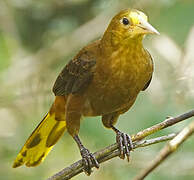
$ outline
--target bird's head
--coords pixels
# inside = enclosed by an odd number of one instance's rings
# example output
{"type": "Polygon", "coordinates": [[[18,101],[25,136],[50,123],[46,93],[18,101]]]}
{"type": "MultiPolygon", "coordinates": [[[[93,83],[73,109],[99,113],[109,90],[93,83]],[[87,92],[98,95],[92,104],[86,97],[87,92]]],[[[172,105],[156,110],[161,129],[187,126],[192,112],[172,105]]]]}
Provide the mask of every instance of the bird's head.
{"type": "Polygon", "coordinates": [[[147,34],[159,34],[159,33],[153,26],[148,23],[148,19],[146,15],[142,12],[134,9],[125,9],[127,10],[123,10],[120,12],[115,16],[114,16],[109,25],[106,32],[104,33],[106,34],[110,37],[110,36],[114,37],[115,42],[116,41],[120,41],[134,39],[143,39],[143,36],[147,34]]]}

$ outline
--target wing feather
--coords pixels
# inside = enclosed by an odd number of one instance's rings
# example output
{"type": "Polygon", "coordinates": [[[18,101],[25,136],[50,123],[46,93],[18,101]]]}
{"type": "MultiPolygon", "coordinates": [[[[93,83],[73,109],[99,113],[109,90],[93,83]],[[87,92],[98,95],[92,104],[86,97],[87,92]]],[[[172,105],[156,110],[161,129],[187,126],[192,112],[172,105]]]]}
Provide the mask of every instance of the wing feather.
{"type": "Polygon", "coordinates": [[[55,96],[65,96],[71,93],[73,94],[77,93],[81,93],[87,88],[91,81],[93,76],[93,69],[96,63],[96,61],[94,60],[87,60],[82,58],[77,58],[75,59],[70,61],[64,68],[57,78],[54,85],[53,90],[55,96]]]}

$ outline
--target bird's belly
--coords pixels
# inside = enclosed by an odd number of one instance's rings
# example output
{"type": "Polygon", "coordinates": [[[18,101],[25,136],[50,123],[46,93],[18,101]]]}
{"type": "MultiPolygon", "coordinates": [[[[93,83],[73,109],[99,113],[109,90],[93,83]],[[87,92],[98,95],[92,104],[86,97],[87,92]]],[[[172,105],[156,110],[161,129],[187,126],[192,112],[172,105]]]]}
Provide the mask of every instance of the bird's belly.
{"type": "Polygon", "coordinates": [[[134,82],[135,79],[131,80],[130,79],[126,79],[125,81],[113,79],[101,86],[100,87],[98,82],[98,86],[90,86],[93,87],[90,91],[87,96],[86,104],[84,112],[85,112],[84,115],[90,116],[90,115],[94,116],[99,115],[101,115],[113,112],[118,111],[127,107],[128,105],[129,104],[133,102],[140,90],[138,83],[134,82]]]}

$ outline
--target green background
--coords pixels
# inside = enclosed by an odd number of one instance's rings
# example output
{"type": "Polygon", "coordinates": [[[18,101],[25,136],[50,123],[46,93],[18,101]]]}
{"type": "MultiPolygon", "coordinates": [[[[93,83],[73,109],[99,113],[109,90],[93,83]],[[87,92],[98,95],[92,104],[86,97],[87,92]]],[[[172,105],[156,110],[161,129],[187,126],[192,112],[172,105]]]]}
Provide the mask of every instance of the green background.
{"type": "MultiPolygon", "coordinates": [[[[143,43],[153,56],[155,66],[154,77],[150,87],[139,95],[135,104],[129,111],[120,117],[117,126],[122,131],[132,134],[162,121],[168,116],[175,116],[194,108],[194,55],[193,51],[194,31],[194,0],[141,0],[137,1],[117,0],[106,1],[102,0],[41,0],[37,1],[29,0],[0,0],[0,179],[4,180],[37,179],[45,179],[79,159],[80,155],[77,146],[70,136],[66,133],[56,145],[51,152],[40,166],[33,168],[22,167],[15,169],[11,167],[14,159],[27,138],[47,112],[54,99],[51,89],[58,74],[67,62],[78,52],[80,48],[92,41],[101,37],[112,16],[121,9],[130,8],[136,8],[146,13],[149,17],[149,22],[162,34],[159,36],[147,36],[143,43]]],[[[114,180],[122,180],[131,179],[142,169],[146,167],[164,145],[164,142],[156,145],[138,149],[131,153],[131,162],[123,161],[117,158],[102,164],[99,170],[94,169],[94,173],[89,178],[82,174],[72,178],[80,180],[88,179],[97,180],[101,179],[114,180]]],[[[174,179],[179,180],[194,180],[194,138],[190,137],[175,153],[150,175],[145,179],[152,180],[174,179]]],[[[104,128],[99,117],[85,118],[81,126],[80,136],[85,146],[93,152],[98,150],[115,142],[115,134],[110,130],[104,128]]],[[[188,120],[173,127],[168,128],[152,136],[157,136],[179,131],[192,120],[188,120]]]]}

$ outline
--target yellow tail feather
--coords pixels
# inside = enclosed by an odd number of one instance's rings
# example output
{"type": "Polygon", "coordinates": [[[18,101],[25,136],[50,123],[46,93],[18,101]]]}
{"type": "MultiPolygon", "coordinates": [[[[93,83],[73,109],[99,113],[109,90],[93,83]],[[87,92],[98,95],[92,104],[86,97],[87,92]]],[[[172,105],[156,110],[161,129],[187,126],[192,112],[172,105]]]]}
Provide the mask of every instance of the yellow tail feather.
{"type": "Polygon", "coordinates": [[[14,168],[18,167],[24,164],[29,167],[39,165],[45,158],[54,145],[63,134],[66,129],[66,121],[59,121],[55,120],[55,113],[51,113],[53,114],[51,116],[49,112],[33,132],[24,145],[22,149],[21,149],[14,162],[13,167],[14,168]]]}

